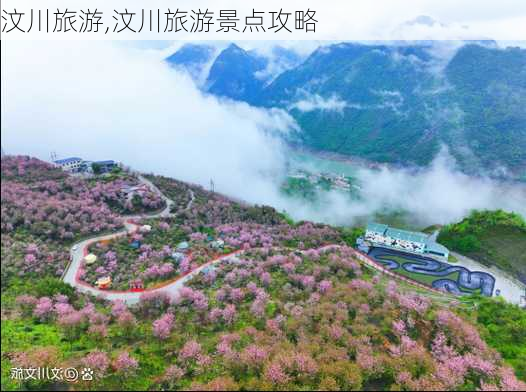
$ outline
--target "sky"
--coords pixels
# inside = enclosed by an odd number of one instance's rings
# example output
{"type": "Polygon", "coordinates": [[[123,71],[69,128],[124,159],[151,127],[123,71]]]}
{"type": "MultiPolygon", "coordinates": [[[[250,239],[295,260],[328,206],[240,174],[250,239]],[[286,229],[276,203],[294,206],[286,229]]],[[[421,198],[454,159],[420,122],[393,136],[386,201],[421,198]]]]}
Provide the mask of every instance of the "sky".
{"type": "MultiPolygon", "coordinates": [[[[356,0],[342,2],[341,0],[289,0],[285,3],[277,0],[268,0],[264,2],[245,0],[180,0],[175,4],[170,0],[151,0],[147,2],[143,0],[77,0],[74,6],[80,8],[96,8],[113,16],[113,9],[139,10],[143,8],[165,9],[177,7],[181,10],[208,9],[217,13],[221,10],[236,10],[240,17],[251,15],[253,9],[268,12],[291,12],[308,9],[316,11],[317,29],[315,34],[302,31],[271,33],[250,34],[246,32],[224,34],[213,29],[211,33],[195,34],[179,34],[176,39],[211,40],[237,40],[241,39],[262,40],[274,39],[287,40],[344,40],[443,39],[475,39],[520,40],[526,36],[526,2],[519,0],[356,0]],[[428,19],[416,19],[423,15],[428,19]]],[[[19,10],[46,7],[52,10],[58,9],[73,8],[70,0],[4,0],[1,5],[5,9],[19,8],[19,10]]],[[[91,35],[65,34],[53,35],[54,39],[173,39],[169,32],[165,34],[143,32],[139,35],[133,33],[114,35],[110,31],[108,35],[91,35]]],[[[37,34],[34,30],[32,34],[18,34],[17,39],[50,39],[44,34],[37,34]]],[[[7,35],[4,39],[12,37],[7,35]]]]}
{"type": "MultiPolygon", "coordinates": [[[[88,160],[115,159],[138,170],[165,175],[209,187],[211,179],[218,191],[252,203],[267,204],[288,212],[296,219],[305,218],[337,224],[352,224],[357,219],[384,207],[410,209],[421,224],[444,223],[459,219],[473,208],[502,208],[519,212],[526,216],[526,189],[523,185],[505,186],[486,178],[471,178],[459,172],[446,150],[442,152],[429,167],[416,172],[402,169],[384,169],[378,173],[364,168],[357,173],[363,186],[364,200],[352,203],[335,193],[325,195],[327,201],[323,210],[283,197],[279,191],[279,185],[286,174],[287,148],[281,141],[281,135],[298,130],[298,125],[285,111],[276,109],[261,109],[203,94],[187,75],[170,67],[162,60],[166,50],[152,47],[143,48],[104,41],[23,41],[2,43],[2,147],[7,153],[32,155],[49,161],[52,151],[59,157],[78,156],[88,160]]],[[[314,99],[314,104],[328,107],[332,104],[314,99]]],[[[303,103],[305,109],[312,109],[308,103],[303,103]]]]}

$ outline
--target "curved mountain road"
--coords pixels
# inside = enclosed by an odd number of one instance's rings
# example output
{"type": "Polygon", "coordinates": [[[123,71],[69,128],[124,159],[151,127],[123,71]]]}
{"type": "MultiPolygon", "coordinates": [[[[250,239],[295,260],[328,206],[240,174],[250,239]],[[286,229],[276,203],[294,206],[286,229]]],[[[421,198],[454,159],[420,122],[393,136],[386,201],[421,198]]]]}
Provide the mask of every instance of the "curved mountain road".
{"type": "MultiPolygon", "coordinates": [[[[129,304],[137,303],[142,292],[102,290],[83,282],[79,279],[79,275],[85,251],[89,245],[104,240],[110,240],[118,238],[137,231],[140,226],[133,221],[145,218],[155,218],[168,217],[172,215],[171,210],[174,202],[163,194],[154,184],[143,176],[138,176],[139,181],[146,185],[154,192],[160,196],[166,203],[166,207],[161,211],[155,214],[150,215],[146,214],[124,217],[124,229],[120,231],[113,233],[89,238],[76,243],[71,247],[70,252],[71,261],[67,267],[63,277],[63,281],[71,285],[80,291],[111,300],[122,300],[129,304]]],[[[233,257],[233,254],[223,256],[208,263],[203,265],[178,279],[164,286],[154,289],[144,291],[165,291],[176,296],[180,289],[186,282],[197,274],[204,268],[211,264],[219,262],[226,258],[233,257]]],[[[195,198],[194,192],[189,188],[190,199],[185,208],[187,210],[191,208],[195,198]]]]}
{"type": "MultiPolygon", "coordinates": [[[[138,176],[139,181],[145,184],[165,201],[166,206],[162,211],[150,215],[146,214],[124,217],[124,229],[114,233],[93,237],[77,242],[70,250],[71,261],[63,274],[63,281],[71,285],[80,291],[111,300],[122,300],[130,305],[138,302],[142,293],[163,291],[176,298],[181,288],[204,269],[228,259],[236,260],[238,255],[244,251],[240,250],[230,254],[221,256],[202,265],[185,275],[181,276],[158,287],[137,292],[104,290],[99,289],[80,280],[79,276],[85,252],[88,246],[99,241],[115,239],[136,231],[140,226],[133,221],[145,218],[159,218],[172,216],[171,209],[174,204],[173,200],[164,195],[153,183],[141,175],[138,176]]],[[[433,291],[437,290],[391,272],[388,265],[382,266],[354,249],[353,253],[357,259],[380,272],[405,281],[419,287],[433,291]]],[[[190,199],[184,209],[190,209],[195,199],[194,192],[189,188],[190,199]]],[[[320,249],[339,248],[341,245],[334,244],[321,247],[320,249]]]]}

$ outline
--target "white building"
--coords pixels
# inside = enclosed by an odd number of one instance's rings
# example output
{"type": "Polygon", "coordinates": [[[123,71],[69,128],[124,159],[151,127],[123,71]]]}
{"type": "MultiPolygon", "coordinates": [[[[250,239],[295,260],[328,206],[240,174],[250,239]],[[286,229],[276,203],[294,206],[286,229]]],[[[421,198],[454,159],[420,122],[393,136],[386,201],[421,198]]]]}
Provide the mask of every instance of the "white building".
{"type": "Polygon", "coordinates": [[[140,227],[139,230],[142,233],[146,233],[151,232],[152,228],[152,226],[150,225],[144,225],[140,227]]]}
{"type": "Polygon", "coordinates": [[[211,242],[210,245],[213,249],[222,249],[224,246],[224,241],[220,239],[211,242]]]}
{"type": "Polygon", "coordinates": [[[81,158],[77,157],[69,157],[71,158],[67,158],[53,161],[55,162],[53,163],[58,166],[63,170],[69,172],[76,172],[80,171],[83,161],[81,158]]]}
{"type": "Polygon", "coordinates": [[[369,242],[372,246],[381,246],[413,253],[417,253],[439,258],[444,260],[448,259],[449,253],[448,249],[441,245],[435,242],[433,238],[428,235],[423,233],[391,228],[387,225],[375,223],[370,223],[367,227],[365,237],[365,241],[369,242]]]}

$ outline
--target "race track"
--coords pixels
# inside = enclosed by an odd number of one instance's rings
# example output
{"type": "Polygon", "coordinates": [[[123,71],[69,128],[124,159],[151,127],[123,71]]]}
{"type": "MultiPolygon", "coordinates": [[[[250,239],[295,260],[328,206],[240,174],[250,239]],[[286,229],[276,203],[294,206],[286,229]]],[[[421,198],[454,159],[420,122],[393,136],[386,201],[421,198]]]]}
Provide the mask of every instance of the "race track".
{"type": "Polygon", "coordinates": [[[491,275],[485,272],[475,271],[471,271],[464,267],[460,266],[456,266],[427,257],[383,248],[372,248],[368,255],[380,262],[390,269],[394,270],[401,268],[409,272],[436,277],[445,277],[458,271],[458,278],[456,281],[448,278],[434,280],[432,284],[432,288],[441,289],[456,294],[469,294],[471,290],[476,290],[480,289],[481,294],[487,296],[492,296],[495,284],[495,278],[491,275]],[[406,260],[408,262],[401,263],[392,258],[394,257],[406,260]]]}

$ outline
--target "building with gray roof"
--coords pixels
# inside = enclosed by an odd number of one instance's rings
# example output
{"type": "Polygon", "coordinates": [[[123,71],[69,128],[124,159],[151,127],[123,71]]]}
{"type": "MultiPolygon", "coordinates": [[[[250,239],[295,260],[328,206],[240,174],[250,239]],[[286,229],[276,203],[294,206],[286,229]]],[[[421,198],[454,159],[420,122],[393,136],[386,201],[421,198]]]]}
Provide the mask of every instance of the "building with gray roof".
{"type": "Polygon", "coordinates": [[[427,255],[444,260],[448,260],[449,252],[447,248],[437,243],[432,236],[420,232],[416,232],[389,227],[388,225],[372,222],[367,225],[365,239],[371,246],[385,247],[408,252],[427,255]]]}

